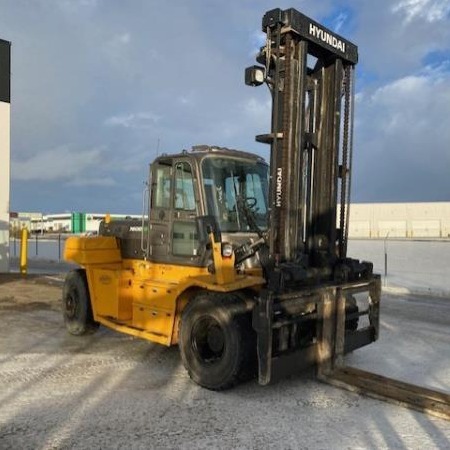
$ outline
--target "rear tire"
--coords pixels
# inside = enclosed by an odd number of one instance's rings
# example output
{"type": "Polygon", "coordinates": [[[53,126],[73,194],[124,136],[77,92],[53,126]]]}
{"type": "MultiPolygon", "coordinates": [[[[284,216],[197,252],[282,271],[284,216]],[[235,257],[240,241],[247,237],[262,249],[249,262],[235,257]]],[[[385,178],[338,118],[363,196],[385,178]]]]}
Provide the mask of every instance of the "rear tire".
{"type": "Polygon", "coordinates": [[[206,292],[198,295],[192,299],[183,311],[179,337],[179,345],[182,361],[192,380],[201,386],[211,390],[223,390],[231,387],[241,380],[249,378],[249,369],[252,359],[252,353],[256,353],[254,346],[252,350],[251,324],[245,313],[245,304],[237,298],[229,294],[218,294],[206,292]]]}
{"type": "Polygon", "coordinates": [[[63,316],[66,327],[69,333],[73,335],[80,336],[86,334],[95,332],[99,328],[99,323],[94,321],[89,293],[86,278],[85,271],[81,269],[77,269],[69,272],[66,277],[63,290],[62,307],[63,316]]]}

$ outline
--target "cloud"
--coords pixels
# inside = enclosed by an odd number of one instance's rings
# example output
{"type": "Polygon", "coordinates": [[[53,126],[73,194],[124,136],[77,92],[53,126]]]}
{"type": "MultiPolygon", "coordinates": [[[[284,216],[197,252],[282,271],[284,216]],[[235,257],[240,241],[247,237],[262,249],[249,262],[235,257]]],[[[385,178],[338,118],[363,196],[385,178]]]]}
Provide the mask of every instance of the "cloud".
{"type": "Polygon", "coordinates": [[[128,73],[126,69],[129,63],[130,57],[130,49],[132,46],[132,38],[130,32],[126,31],[124,32],[115,33],[112,37],[108,37],[106,42],[101,49],[106,58],[108,63],[117,71],[128,73]]]}
{"type": "Polygon", "coordinates": [[[265,122],[270,119],[271,111],[271,107],[272,101],[270,96],[267,92],[266,98],[259,98],[251,97],[243,103],[243,110],[246,116],[247,116],[247,120],[251,120],[257,124],[261,124],[265,122]]]}
{"type": "Polygon", "coordinates": [[[450,165],[450,153],[448,149],[450,138],[450,128],[446,119],[450,116],[450,76],[447,65],[432,68],[428,67],[417,73],[396,79],[377,88],[372,92],[368,89],[359,95],[357,108],[356,141],[356,181],[355,192],[358,198],[406,201],[435,200],[448,200],[449,185],[447,172],[450,165]]]}
{"type": "Polygon", "coordinates": [[[116,42],[119,44],[124,44],[122,45],[129,44],[131,40],[130,33],[123,33],[116,36],[115,35],[114,42],[116,42]]]}
{"type": "Polygon", "coordinates": [[[186,106],[191,106],[195,105],[197,96],[197,92],[195,92],[191,90],[178,96],[177,101],[180,104],[186,106]]]}
{"type": "Polygon", "coordinates": [[[353,9],[352,22],[355,28],[352,38],[358,44],[360,52],[360,66],[374,73],[381,79],[399,77],[407,73],[419,70],[422,66],[424,58],[431,53],[450,49],[450,25],[449,20],[450,2],[446,0],[387,0],[356,2],[350,1],[345,2],[353,9]]]}
{"type": "Polygon", "coordinates": [[[348,18],[348,15],[344,12],[340,12],[334,20],[333,19],[332,25],[332,29],[337,33],[339,33],[344,25],[348,18]]]}
{"type": "Polygon", "coordinates": [[[12,179],[23,181],[64,181],[68,183],[77,183],[77,178],[83,175],[86,171],[100,167],[105,157],[104,150],[97,148],[86,150],[78,150],[70,146],[62,146],[62,147],[46,150],[35,154],[27,159],[21,160],[12,159],[12,179]]]}
{"type": "MultiPolygon", "coordinates": [[[[200,142],[253,151],[267,157],[269,146],[255,143],[254,136],[270,131],[271,100],[267,87],[251,88],[244,85],[243,74],[245,67],[255,64],[254,55],[264,43],[265,34],[260,31],[262,15],[274,6],[271,0],[215,2],[174,0],[167,2],[140,0],[129,2],[94,0],[12,0],[3,2],[0,23],[1,37],[13,41],[12,159],[13,171],[11,206],[15,209],[57,211],[66,208],[66,199],[71,196],[71,207],[82,210],[110,208],[130,213],[140,209],[140,200],[134,204],[129,199],[140,196],[142,179],[148,176],[148,165],[159,152],[173,153],[200,142]],[[37,180],[48,189],[43,196],[33,196],[37,180]],[[167,32],[168,22],[176,32],[167,32]]],[[[448,67],[439,65],[450,53],[449,1],[439,0],[364,0],[297,1],[299,10],[320,22],[324,21],[360,46],[360,56],[356,119],[355,184],[360,199],[436,198],[436,192],[450,192],[450,183],[438,182],[448,162],[445,150],[450,145],[444,117],[448,117],[448,67]],[[412,176],[421,183],[415,185],[407,179],[412,176]]],[[[293,2],[280,0],[276,6],[289,9],[293,2]]]]}
{"type": "Polygon", "coordinates": [[[67,183],[68,186],[80,187],[93,186],[107,187],[116,186],[117,182],[111,177],[107,176],[108,177],[97,178],[93,177],[87,178],[80,177],[73,180],[67,183]]]}
{"type": "Polygon", "coordinates": [[[114,126],[128,128],[148,128],[159,121],[162,117],[152,112],[141,112],[137,113],[132,113],[108,117],[104,122],[105,125],[110,126],[114,126]]]}
{"type": "Polygon", "coordinates": [[[57,0],[49,1],[47,0],[47,3],[54,3],[56,7],[60,8],[61,11],[68,14],[72,14],[81,10],[89,9],[93,9],[98,7],[102,0],[57,0]]]}
{"type": "Polygon", "coordinates": [[[450,4],[448,0],[402,0],[392,6],[392,12],[404,15],[406,23],[413,21],[415,19],[424,20],[430,23],[441,21],[447,18],[450,11],[450,4]]]}
{"type": "Polygon", "coordinates": [[[250,49],[249,56],[253,58],[258,54],[261,48],[265,45],[266,41],[266,34],[260,30],[254,30],[250,35],[250,39],[249,37],[251,47],[250,49]]]}

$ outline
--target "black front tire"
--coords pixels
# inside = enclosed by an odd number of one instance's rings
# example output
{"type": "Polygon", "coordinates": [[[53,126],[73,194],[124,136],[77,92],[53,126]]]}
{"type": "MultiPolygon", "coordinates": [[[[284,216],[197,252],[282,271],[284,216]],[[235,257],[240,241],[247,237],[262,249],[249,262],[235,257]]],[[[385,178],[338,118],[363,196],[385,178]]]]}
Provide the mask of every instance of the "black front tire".
{"type": "Polygon", "coordinates": [[[241,300],[229,294],[218,294],[206,292],[198,295],[192,299],[183,311],[179,337],[179,345],[182,361],[192,380],[201,386],[211,390],[223,390],[231,387],[238,382],[249,378],[249,369],[256,354],[251,324],[244,312],[245,306],[241,300]]]}
{"type": "Polygon", "coordinates": [[[79,336],[95,332],[99,328],[99,323],[94,321],[85,271],[81,269],[77,269],[69,272],[66,277],[63,288],[62,309],[64,321],[68,332],[73,335],[79,336]]]}

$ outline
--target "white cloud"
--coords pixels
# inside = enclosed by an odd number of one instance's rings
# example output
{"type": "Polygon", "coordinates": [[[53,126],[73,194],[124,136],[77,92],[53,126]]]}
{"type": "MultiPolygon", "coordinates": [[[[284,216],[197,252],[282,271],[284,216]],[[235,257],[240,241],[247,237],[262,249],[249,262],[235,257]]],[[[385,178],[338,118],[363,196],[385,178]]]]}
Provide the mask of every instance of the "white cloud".
{"type": "Polygon", "coordinates": [[[178,102],[183,105],[191,105],[195,103],[196,94],[192,91],[190,92],[185,93],[182,95],[180,95],[177,99],[178,102]]]}
{"type": "Polygon", "coordinates": [[[259,53],[260,49],[260,48],[264,46],[266,42],[266,34],[260,30],[255,30],[250,36],[250,44],[251,48],[249,54],[249,56],[253,58],[259,53]]]}
{"type": "MultiPolygon", "coordinates": [[[[267,153],[270,146],[254,143],[254,135],[270,131],[270,94],[265,86],[254,90],[243,85],[243,68],[255,64],[254,55],[264,43],[265,34],[260,31],[262,14],[274,6],[270,0],[217,2],[206,8],[201,0],[162,2],[139,0],[135,2],[109,2],[102,0],[37,0],[3,2],[0,23],[3,36],[13,41],[13,101],[12,105],[13,205],[17,210],[38,207],[54,210],[63,207],[74,186],[92,184],[112,186],[110,200],[119,209],[130,210],[129,193],[140,189],[140,174],[147,175],[147,164],[156,154],[157,140],[161,140],[160,152],[172,152],[196,143],[209,143],[267,153]],[[55,180],[47,186],[54,196],[42,196],[37,205],[27,190],[32,192],[35,180],[55,180]],[[167,33],[167,16],[176,33],[167,33]],[[34,149],[56,149],[36,155],[34,149]],[[60,147],[64,142],[72,142],[74,146],[60,147]],[[234,30],[227,40],[223,38],[229,30],[234,30]]],[[[358,44],[364,77],[358,82],[356,158],[364,165],[363,176],[373,178],[374,184],[362,183],[367,192],[388,192],[389,171],[397,158],[403,160],[396,167],[397,180],[409,171],[417,176],[416,163],[424,173],[433,173],[421,191],[437,179],[436,173],[449,163],[444,151],[450,144],[445,118],[449,117],[447,92],[450,88],[445,70],[423,70],[423,60],[433,61],[450,49],[449,0],[306,1],[302,0],[296,6],[305,14],[317,20],[333,17],[332,26],[358,44]]],[[[92,190],[92,195],[79,200],[81,208],[95,209],[109,200],[92,190]]],[[[276,5],[284,9],[293,6],[288,0],[282,0],[276,5]]],[[[400,192],[401,187],[393,186],[391,192],[400,192]]]]}
{"type": "Polygon", "coordinates": [[[128,128],[148,128],[160,121],[162,117],[152,112],[140,112],[138,113],[133,113],[118,115],[107,118],[104,122],[105,125],[110,126],[114,126],[128,128]]]}
{"type": "MultiPolygon", "coordinates": [[[[102,0],[53,0],[54,5],[66,14],[72,14],[84,10],[88,10],[97,8],[102,0]]],[[[51,3],[47,0],[42,0],[40,1],[45,4],[51,3]]]]}
{"type": "Polygon", "coordinates": [[[342,27],[348,18],[348,16],[346,13],[342,12],[338,14],[338,15],[333,21],[332,27],[335,32],[338,33],[339,33],[342,27]]]}
{"type": "Polygon", "coordinates": [[[113,57],[117,57],[124,52],[131,41],[131,34],[128,32],[123,32],[114,35],[106,44],[106,50],[109,55],[113,57]]]}
{"type": "Polygon", "coordinates": [[[393,12],[402,14],[405,18],[405,22],[410,22],[416,19],[424,20],[431,23],[445,19],[448,15],[450,11],[450,2],[447,0],[402,0],[392,7],[393,12]]]}
{"type": "Polygon", "coordinates": [[[119,35],[114,39],[116,39],[118,43],[125,44],[129,44],[131,40],[131,38],[130,33],[123,33],[119,35]]]}
{"type": "Polygon", "coordinates": [[[125,71],[126,74],[130,75],[128,67],[130,63],[130,50],[133,46],[129,44],[132,42],[131,34],[127,31],[123,32],[117,33],[112,36],[113,37],[108,37],[108,39],[103,46],[103,51],[108,61],[112,66],[116,70],[125,71]]]}
{"type": "Polygon", "coordinates": [[[77,177],[77,178],[67,183],[68,186],[81,187],[89,186],[108,187],[117,185],[116,181],[111,177],[104,177],[100,178],[92,177],[87,178],[81,177],[77,177]]]}
{"type": "Polygon", "coordinates": [[[243,109],[246,115],[250,117],[254,120],[267,119],[268,116],[270,116],[272,102],[269,94],[267,94],[267,98],[262,100],[252,97],[245,101],[243,105],[243,109]]]}
{"type": "Polygon", "coordinates": [[[365,69],[377,74],[381,79],[398,77],[419,70],[423,63],[423,59],[433,52],[445,51],[450,49],[450,0],[398,0],[394,2],[390,0],[380,0],[368,2],[352,2],[348,0],[348,4],[352,7],[354,16],[352,20],[356,27],[353,39],[359,47],[360,53],[360,61],[365,69]]]}
{"type": "Polygon", "coordinates": [[[450,129],[447,118],[450,117],[450,75],[445,66],[435,68],[426,68],[422,71],[396,79],[372,91],[367,90],[360,94],[356,114],[356,153],[359,164],[355,173],[359,182],[356,190],[361,195],[370,198],[383,197],[387,199],[397,196],[397,200],[443,200],[448,197],[448,190],[441,187],[447,183],[447,173],[450,166],[450,152],[448,151],[450,139],[450,129]]]}
{"type": "Polygon", "coordinates": [[[443,99],[447,98],[450,94],[448,88],[450,85],[450,72],[445,71],[447,65],[442,65],[438,67],[427,67],[418,73],[409,75],[392,81],[389,83],[378,88],[371,96],[371,103],[385,106],[394,105],[399,109],[402,109],[405,114],[410,114],[413,107],[415,113],[420,112],[426,113],[428,109],[423,109],[426,105],[441,104],[443,99]]]}
{"type": "Polygon", "coordinates": [[[23,160],[12,160],[12,176],[13,180],[29,181],[57,181],[61,180],[70,183],[76,183],[78,177],[85,176],[85,172],[96,167],[101,167],[104,159],[104,153],[102,149],[97,148],[86,150],[77,150],[68,146],[61,147],[39,152],[28,158],[23,160]]]}
{"type": "Polygon", "coordinates": [[[179,103],[184,104],[182,105],[186,105],[190,103],[190,101],[188,97],[186,96],[180,96],[178,99],[179,103]]]}

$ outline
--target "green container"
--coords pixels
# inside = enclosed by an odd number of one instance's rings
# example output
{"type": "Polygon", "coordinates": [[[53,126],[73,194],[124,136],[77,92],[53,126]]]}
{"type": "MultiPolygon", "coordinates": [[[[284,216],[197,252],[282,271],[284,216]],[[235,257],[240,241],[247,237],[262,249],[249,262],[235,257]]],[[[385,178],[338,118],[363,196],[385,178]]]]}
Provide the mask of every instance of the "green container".
{"type": "Polygon", "coordinates": [[[72,213],[71,222],[71,227],[72,233],[82,233],[86,231],[86,213],[76,212],[72,213]]]}

